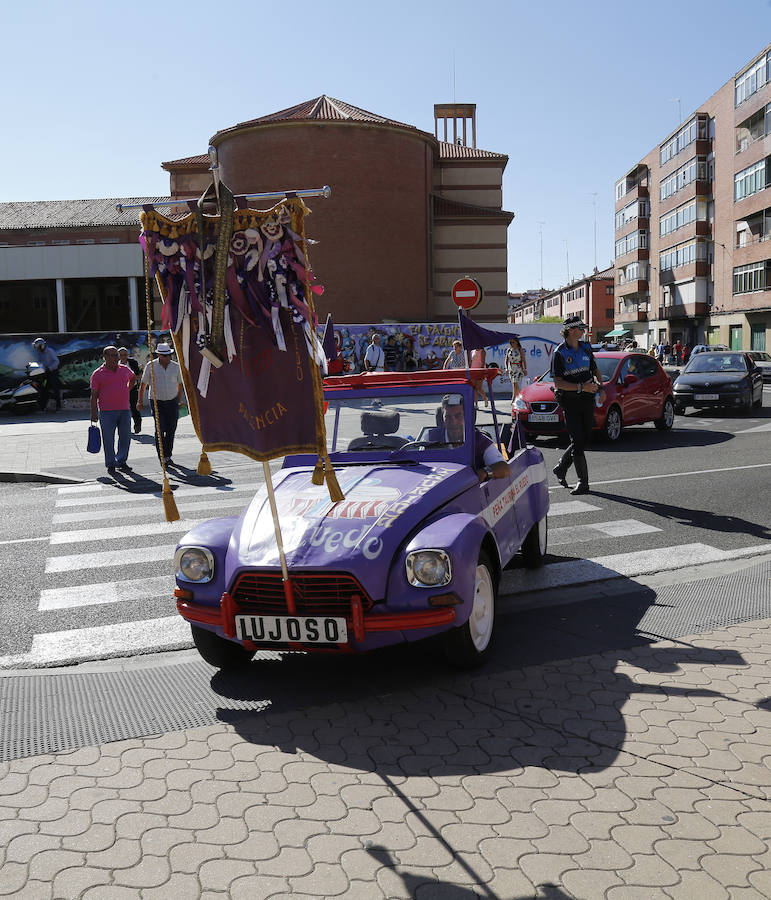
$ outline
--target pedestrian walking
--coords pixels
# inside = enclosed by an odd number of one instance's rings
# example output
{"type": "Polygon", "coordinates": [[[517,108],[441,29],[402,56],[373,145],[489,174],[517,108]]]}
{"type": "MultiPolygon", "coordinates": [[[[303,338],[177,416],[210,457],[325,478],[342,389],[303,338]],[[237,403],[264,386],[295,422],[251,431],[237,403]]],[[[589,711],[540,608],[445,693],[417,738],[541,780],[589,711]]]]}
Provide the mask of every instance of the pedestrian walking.
{"type": "MultiPolygon", "coordinates": [[[[486,351],[483,347],[473,351],[471,358],[471,367],[475,369],[480,368],[486,368],[486,351]]],[[[489,405],[488,398],[484,390],[484,379],[471,381],[475,394],[475,408],[477,407],[478,397],[484,401],[485,407],[489,405]]]]}
{"type": "Polygon", "coordinates": [[[59,357],[52,348],[48,347],[47,343],[43,338],[39,337],[33,341],[33,348],[37,355],[37,362],[45,369],[46,377],[43,386],[40,402],[41,409],[45,410],[49,397],[53,394],[56,410],[61,410],[61,385],[59,371],[59,357]]]}
{"type": "Polygon", "coordinates": [[[156,348],[157,358],[147,363],[144,369],[139,389],[137,409],[141,410],[146,389],[152,394],[153,386],[158,396],[150,396],[150,405],[156,428],[155,440],[158,456],[167,465],[174,465],[172,457],[174,440],[184,388],[179,365],[171,359],[173,351],[169,343],[159,343],[156,348]]]}
{"type": "Polygon", "coordinates": [[[446,358],[443,367],[445,369],[462,369],[467,367],[467,365],[462,343],[459,339],[453,341],[452,350],[446,358]]]}
{"type": "Polygon", "coordinates": [[[141,432],[142,418],[141,412],[137,409],[138,391],[138,384],[141,376],[139,363],[134,357],[130,356],[128,348],[124,347],[119,347],[119,358],[120,364],[129,367],[136,377],[136,381],[130,391],[130,410],[133,421],[134,428],[133,428],[135,434],[141,432]]]}
{"type": "Polygon", "coordinates": [[[589,493],[589,482],[588,467],[585,452],[591,441],[594,422],[595,395],[599,394],[600,403],[605,401],[605,393],[602,386],[602,378],[593,355],[590,344],[580,339],[587,327],[579,315],[571,315],[564,320],[561,332],[564,340],[553,353],[551,373],[557,399],[563,409],[570,443],[553,472],[562,487],[568,487],[566,476],[569,466],[574,465],[579,481],[571,491],[573,495],[589,493]]]}
{"type": "Polygon", "coordinates": [[[119,364],[119,350],[113,346],[106,346],[103,351],[103,364],[92,373],[90,381],[91,393],[91,421],[100,425],[105,463],[109,474],[114,475],[117,469],[126,472],[132,471],[127,462],[131,437],[131,416],[129,410],[130,389],[135,382],[136,377],[129,367],[119,364]],[[116,430],[118,437],[118,445],[116,451],[115,442],[116,430]]]}
{"type": "Polygon", "coordinates": [[[520,392],[520,382],[527,374],[526,356],[522,348],[518,338],[515,334],[509,341],[509,347],[506,352],[504,362],[504,368],[511,381],[512,389],[512,405],[517,398],[520,392]]]}
{"type": "Polygon", "coordinates": [[[367,347],[364,358],[364,367],[367,372],[384,372],[385,354],[383,349],[380,345],[381,338],[379,333],[374,333],[371,342],[367,347]]]}

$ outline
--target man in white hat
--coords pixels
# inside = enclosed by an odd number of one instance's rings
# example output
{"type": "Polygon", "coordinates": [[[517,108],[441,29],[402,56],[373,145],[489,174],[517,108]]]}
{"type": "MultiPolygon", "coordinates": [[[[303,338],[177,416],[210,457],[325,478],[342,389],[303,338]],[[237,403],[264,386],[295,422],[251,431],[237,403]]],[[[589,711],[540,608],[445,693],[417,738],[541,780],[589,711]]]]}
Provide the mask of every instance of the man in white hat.
{"type": "Polygon", "coordinates": [[[156,420],[155,410],[157,405],[156,442],[156,450],[166,465],[173,465],[172,455],[174,439],[178,418],[178,410],[184,395],[184,388],[179,365],[171,359],[173,351],[168,343],[158,343],[156,350],[157,358],[147,363],[143,371],[136,408],[141,412],[145,391],[149,388],[151,393],[154,379],[157,397],[150,397],[150,403],[154,423],[156,420]]]}

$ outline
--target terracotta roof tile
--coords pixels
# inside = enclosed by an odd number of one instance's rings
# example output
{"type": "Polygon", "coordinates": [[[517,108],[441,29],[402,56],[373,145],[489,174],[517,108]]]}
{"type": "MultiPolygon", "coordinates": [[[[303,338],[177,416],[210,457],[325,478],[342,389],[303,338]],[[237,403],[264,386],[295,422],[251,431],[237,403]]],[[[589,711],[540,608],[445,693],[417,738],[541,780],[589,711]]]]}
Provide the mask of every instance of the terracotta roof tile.
{"type": "Polygon", "coordinates": [[[167,169],[168,167],[202,169],[208,171],[210,166],[210,157],[206,154],[202,154],[165,162],[161,163],[162,168],[167,169]]]}
{"type": "Polygon", "coordinates": [[[447,199],[433,193],[433,212],[436,217],[507,217],[509,222],[514,219],[514,213],[500,209],[475,205],[447,199]]]}
{"type": "MultiPolygon", "coordinates": [[[[400,122],[360,108],[326,95],[321,96],[308,100],[289,108],[237,124],[234,128],[251,125],[275,122],[298,120],[333,121],[353,121],[392,125],[413,130],[417,130],[415,126],[400,122]]],[[[229,128],[217,133],[233,130],[229,128]]]]}
{"type": "Polygon", "coordinates": [[[439,140],[438,142],[440,159],[487,159],[508,160],[508,156],[506,155],[453,143],[439,140]]]}
{"type": "Polygon", "coordinates": [[[116,209],[116,204],[159,203],[169,199],[168,197],[128,198],[0,203],[0,230],[40,229],[45,228],[81,228],[111,226],[139,226],[140,209],[125,210],[120,214],[116,209]]]}

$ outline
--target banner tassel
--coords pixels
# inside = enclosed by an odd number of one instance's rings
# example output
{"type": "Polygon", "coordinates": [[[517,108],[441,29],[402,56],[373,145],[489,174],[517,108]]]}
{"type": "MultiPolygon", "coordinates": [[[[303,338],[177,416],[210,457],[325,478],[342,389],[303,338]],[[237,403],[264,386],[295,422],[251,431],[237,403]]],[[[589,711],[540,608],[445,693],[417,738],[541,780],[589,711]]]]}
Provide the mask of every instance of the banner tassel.
{"type": "Polygon", "coordinates": [[[197,474],[203,476],[207,476],[212,474],[212,467],[208,457],[204,450],[202,450],[197,467],[197,474]]]}
{"type": "Polygon", "coordinates": [[[169,483],[168,479],[164,474],[164,480],[163,484],[162,497],[166,520],[170,522],[176,521],[180,519],[180,515],[177,508],[174,496],[169,483]]]}
{"type": "Polygon", "coordinates": [[[333,502],[337,502],[344,499],[344,495],[339,485],[331,460],[327,455],[325,462],[325,476],[330,497],[333,502]]]}
{"type": "Polygon", "coordinates": [[[315,485],[320,485],[324,483],[324,471],[322,459],[320,455],[314,468],[311,481],[315,485]]]}

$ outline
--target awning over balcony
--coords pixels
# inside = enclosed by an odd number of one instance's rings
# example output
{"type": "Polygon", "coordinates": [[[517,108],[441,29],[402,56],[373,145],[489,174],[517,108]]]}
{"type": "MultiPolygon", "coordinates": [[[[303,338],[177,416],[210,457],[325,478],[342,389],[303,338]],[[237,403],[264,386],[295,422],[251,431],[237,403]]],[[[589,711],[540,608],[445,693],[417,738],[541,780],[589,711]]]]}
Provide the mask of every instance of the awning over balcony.
{"type": "Polygon", "coordinates": [[[619,337],[629,333],[629,329],[625,329],[619,327],[612,330],[606,333],[605,337],[619,337]]]}

